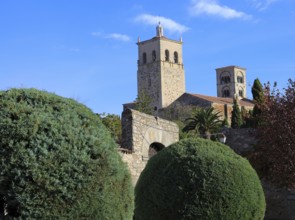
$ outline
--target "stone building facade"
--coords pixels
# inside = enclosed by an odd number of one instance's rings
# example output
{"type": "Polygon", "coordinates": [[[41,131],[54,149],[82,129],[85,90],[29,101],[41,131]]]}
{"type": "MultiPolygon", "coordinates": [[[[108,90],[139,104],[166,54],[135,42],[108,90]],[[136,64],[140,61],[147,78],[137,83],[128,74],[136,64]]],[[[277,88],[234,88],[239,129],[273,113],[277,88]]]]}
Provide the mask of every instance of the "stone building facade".
{"type": "Polygon", "coordinates": [[[121,151],[123,160],[127,163],[131,171],[132,179],[134,184],[135,184],[141,172],[144,168],[149,158],[156,154],[157,152],[179,140],[179,130],[178,125],[170,121],[166,120],[150,115],[145,114],[135,110],[130,109],[126,109],[122,114],[122,147],[121,151]]]}
{"type": "MultiPolygon", "coordinates": [[[[176,118],[179,120],[184,121],[186,118],[191,117],[191,112],[196,108],[208,108],[213,107],[216,111],[220,112],[221,120],[227,118],[228,122],[231,123],[231,115],[233,108],[233,98],[216,97],[198,94],[185,93],[177,99],[170,105],[166,108],[160,109],[158,115],[168,120],[172,120],[176,118]]],[[[239,99],[238,104],[242,107],[247,111],[252,110],[254,106],[253,101],[245,98],[239,99]]]]}
{"type": "MultiPolygon", "coordinates": [[[[231,119],[231,114],[233,103],[233,97],[238,98],[240,107],[244,107],[244,109],[249,110],[253,109],[254,105],[253,101],[246,98],[246,69],[238,66],[228,66],[216,69],[217,97],[185,92],[185,77],[182,53],[182,40],[177,41],[166,38],[164,35],[163,27],[159,24],[156,29],[156,36],[148,40],[142,41],[138,40],[138,64],[137,77],[138,97],[143,93],[149,97],[151,101],[151,108],[154,109],[154,115],[160,116],[169,119],[174,119],[178,117],[169,113],[176,111],[176,106],[184,108],[207,107],[212,107],[221,112],[222,118],[227,118],[230,123],[231,119]],[[166,113],[171,114],[168,118],[166,113]]],[[[134,108],[134,103],[124,104],[124,109],[130,108],[134,108]]],[[[185,115],[187,118],[191,115],[185,115]]]]}
{"type": "Polygon", "coordinates": [[[216,71],[217,92],[217,97],[221,97],[232,98],[237,97],[242,98],[246,98],[246,69],[241,67],[235,66],[226,66],[228,67],[217,68],[216,71]]]}
{"type": "Polygon", "coordinates": [[[189,93],[185,92],[185,77],[182,53],[182,40],[177,41],[165,38],[163,28],[160,23],[156,29],[156,36],[148,40],[142,41],[138,40],[138,62],[137,77],[138,97],[143,93],[151,99],[150,107],[154,110],[153,115],[147,115],[131,109],[136,107],[135,103],[128,103],[123,105],[124,110],[122,114],[122,131],[123,137],[122,152],[126,152],[122,156],[129,166],[132,174],[133,180],[136,181],[144,167],[149,157],[158,151],[174,142],[178,141],[178,128],[176,124],[166,120],[183,120],[191,116],[192,109],[200,107],[206,108],[213,107],[221,113],[222,119],[227,118],[230,123],[233,101],[233,97],[239,96],[239,105],[244,107],[247,110],[253,109],[254,105],[252,101],[246,98],[246,69],[235,66],[230,66],[216,69],[218,97],[189,93]]]}
{"type": "Polygon", "coordinates": [[[182,57],[182,41],[177,41],[166,38],[163,34],[163,27],[159,24],[157,28],[157,35],[152,39],[144,41],[138,41],[138,67],[137,74],[138,96],[140,96],[142,92],[151,98],[151,106],[155,109],[165,108],[169,105],[185,92],[185,84],[184,67],[182,57]]]}

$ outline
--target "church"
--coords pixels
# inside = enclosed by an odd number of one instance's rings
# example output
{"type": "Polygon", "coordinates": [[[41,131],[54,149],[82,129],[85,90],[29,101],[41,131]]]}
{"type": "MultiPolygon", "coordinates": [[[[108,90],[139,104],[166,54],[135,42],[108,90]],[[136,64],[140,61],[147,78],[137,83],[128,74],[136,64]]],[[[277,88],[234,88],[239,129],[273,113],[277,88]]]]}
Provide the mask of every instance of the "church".
{"type": "Polygon", "coordinates": [[[233,97],[238,98],[240,106],[248,110],[253,109],[254,103],[250,100],[246,98],[246,69],[236,66],[229,66],[216,69],[217,97],[186,92],[185,85],[185,77],[184,66],[182,56],[182,38],[178,41],[169,39],[164,36],[163,28],[160,23],[156,28],[156,36],[148,40],[142,41],[138,40],[138,61],[137,78],[138,98],[142,93],[150,98],[150,106],[153,111],[151,115],[136,110],[136,102],[123,104],[123,110],[121,119],[122,125],[122,142],[120,148],[122,159],[126,162],[130,169],[134,186],[135,185],[148,160],[159,151],[179,140],[179,128],[177,124],[172,121],[177,120],[183,120],[191,116],[192,110],[200,107],[205,108],[212,107],[220,112],[222,119],[227,118],[230,123],[233,101],[233,97]]]}
{"type": "MultiPolygon", "coordinates": [[[[137,43],[138,47],[137,92],[137,98],[143,93],[150,98],[150,104],[153,111],[153,115],[172,120],[178,117],[180,111],[186,109],[190,109],[194,107],[213,107],[221,113],[222,119],[227,118],[230,122],[233,103],[233,98],[237,97],[239,101],[239,105],[247,110],[253,109],[254,105],[253,101],[246,98],[246,69],[238,66],[227,66],[216,69],[216,75],[217,95],[216,97],[186,92],[185,85],[185,74],[182,56],[182,38],[178,41],[169,39],[164,36],[164,31],[163,27],[160,23],[156,28],[156,36],[148,40],[142,41],[139,38],[137,43]]],[[[123,104],[124,109],[136,107],[134,102],[132,103],[123,104]]],[[[185,115],[187,118],[191,115],[185,115]]]]}

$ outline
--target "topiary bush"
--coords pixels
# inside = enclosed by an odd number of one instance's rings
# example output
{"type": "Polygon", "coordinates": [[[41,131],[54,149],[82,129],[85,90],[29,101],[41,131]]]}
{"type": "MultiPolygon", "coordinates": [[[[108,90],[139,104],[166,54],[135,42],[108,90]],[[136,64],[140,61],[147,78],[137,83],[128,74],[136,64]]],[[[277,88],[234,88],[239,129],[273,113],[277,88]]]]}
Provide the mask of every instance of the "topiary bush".
{"type": "Polygon", "coordinates": [[[115,143],[98,117],[86,107],[71,99],[66,99],[50,93],[33,89],[12,89],[7,91],[0,91],[0,214],[0,218],[8,211],[7,218],[30,219],[131,219],[133,214],[133,189],[129,172],[117,151],[115,143]]]}
{"type": "Polygon", "coordinates": [[[150,159],[140,176],[135,188],[135,214],[134,219],[139,220],[160,220],[167,219],[171,220],[192,219],[213,220],[217,219],[232,220],[263,220],[265,209],[265,200],[263,190],[257,175],[247,160],[237,155],[229,148],[225,145],[205,139],[185,139],[164,149],[150,159]]]}

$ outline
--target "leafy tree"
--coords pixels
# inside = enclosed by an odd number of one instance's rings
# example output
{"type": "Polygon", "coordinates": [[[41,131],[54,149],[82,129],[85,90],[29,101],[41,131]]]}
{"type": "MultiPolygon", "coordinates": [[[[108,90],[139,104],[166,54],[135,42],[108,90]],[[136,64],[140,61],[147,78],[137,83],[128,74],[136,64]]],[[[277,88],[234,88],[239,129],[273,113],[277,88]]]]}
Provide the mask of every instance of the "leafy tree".
{"type": "Polygon", "coordinates": [[[154,110],[153,109],[151,105],[152,104],[152,100],[151,97],[149,97],[146,93],[142,92],[140,92],[135,101],[135,110],[137,110],[144,113],[152,115],[154,110]]]}
{"type": "Polygon", "coordinates": [[[122,140],[122,134],[121,121],[120,116],[115,114],[111,114],[101,113],[102,114],[97,114],[101,120],[102,122],[107,128],[110,132],[113,138],[115,139],[116,143],[120,145],[122,140]]]}
{"type": "Polygon", "coordinates": [[[150,159],[140,176],[135,188],[135,203],[134,220],[160,220],[167,219],[171,220],[188,219],[192,219],[213,220],[217,219],[236,220],[263,220],[265,209],[265,199],[262,187],[259,179],[256,173],[247,160],[235,154],[228,146],[208,140],[197,138],[199,139],[186,139],[178,142],[164,149],[150,159]]]}
{"type": "Polygon", "coordinates": [[[260,117],[260,122],[258,126],[258,144],[254,155],[251,160],[262,176],[267,178],[276,184],[286,186],[291,188],[295,188],[295,142],[295,81],[289,79],[287,88],[285,89],[283,93],[276,89],[276,83],[271,90],[269,83],[265,88],[266,94],[260,117]]]}
{"type": "Polygon", "coordinates": [[[243,123],[242,116],[240,108],[238,104],[238,102],[237,98],[232,99],[234,100],[233,105],[232,116],[231,127],[234,128],[239,128],[241,127],[243,123]]]}
{"type": "Polygon", "coordinates": [[[209,139],[212,133],[218,131],[222,124],[222,120],[220,120],[220,112],[216,111],[215,111],[213,107],[209,107],[211,108],[199,108],[192,117],[186,119],[187,124],[186,125],[183,129],[183,131],[187,132],[193,130],[197,133],[199,133],[209,139]]]}
{"type": "Polygon", "coordinates": [[[0,211],[0,216],[7,212],[6,219],[127,219],[132,217],[133,201],[133,189],[129,172],[117,151],[116,146],[109,133],[99,118],[86,107],[71,99],[63,98],[53,94],[33,89],[13,89],[0,92],[0,211]]]}

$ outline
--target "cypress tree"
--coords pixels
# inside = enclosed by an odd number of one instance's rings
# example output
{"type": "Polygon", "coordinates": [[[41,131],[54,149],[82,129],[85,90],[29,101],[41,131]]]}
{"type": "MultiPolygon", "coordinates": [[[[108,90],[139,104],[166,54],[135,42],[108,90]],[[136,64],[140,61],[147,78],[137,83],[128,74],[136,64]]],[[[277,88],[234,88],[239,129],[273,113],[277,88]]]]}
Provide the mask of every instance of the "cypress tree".
{"type": "Polygon", "coordinates": [[[252,88],[252,93],[253,99],[256,103],[260,103],[261,104],[263,102],[264,98],[263,90],[262,85],[260,82],[260,81],[257,77],[254,81],[252,88]]]}
{"type": "Polygon", "coordinates": [[[238,104],[238,102],[237,98],[234,98],[233,108],[232,112],[232,116],[231,127],[234,128],[239,128],[241,127],[243,123],[242,116],[240,108],[238,104]]]}
{"type": "Polygon", "coordinates": [[[264,101],[264,94],[262,86],[258,78],[256,80],[255,78],[252,88],[252,93],[253,99],[255,103],[253,110],[253,114],[252,112],[254,125],[256,127],[259,122],[258,123],[260,114],[261,116],[261,111],[262,105],[264,101]]]}

